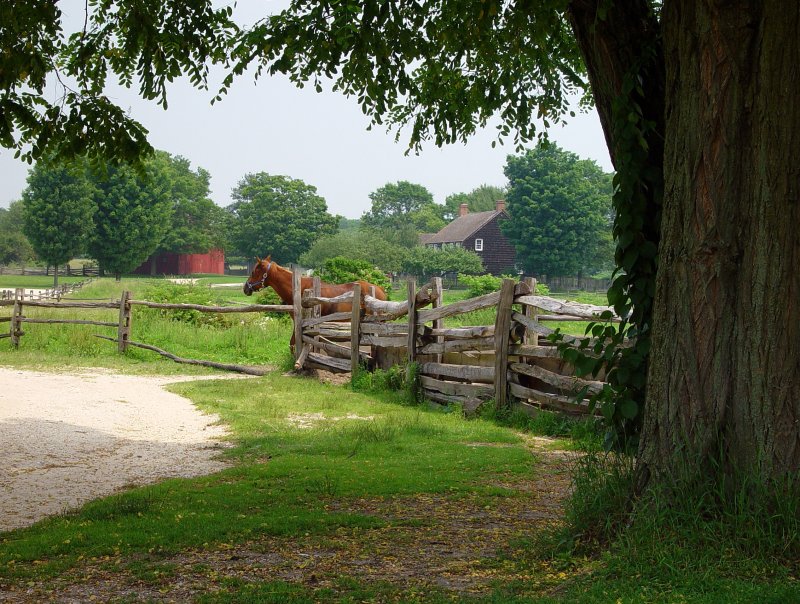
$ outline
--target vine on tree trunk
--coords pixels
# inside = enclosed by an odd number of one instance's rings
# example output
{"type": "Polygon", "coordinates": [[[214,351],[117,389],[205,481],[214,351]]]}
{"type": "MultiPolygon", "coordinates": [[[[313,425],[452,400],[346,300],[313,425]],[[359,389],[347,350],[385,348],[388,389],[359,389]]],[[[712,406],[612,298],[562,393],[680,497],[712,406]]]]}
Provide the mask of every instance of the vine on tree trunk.
{"type": "Polygon", "coordinates": [[[616,245],[614,278],[608,293],[609,303],[623,320],[617,327],[601,320],[588,324],[585,337],[578,346],[565,342],[559,332],[550,337],[557,342],[563,358],[574,365],[577,375],[597,375],[605,369],[607,382],[602,391],[590,397],[591,409],[599,407],[607,425],[606,447],[633,448],[637,446],[644,411],[653,304],[663,191],[663,139],[658,123],[646,115],[647,100],[642,82],[661,72],[660,38],[656,38],[643,48],[641,55],[624,77],[621,93],[612,103],[612,136],[616,169],[613,200],[616,215],[613,230],[616,245]]]}

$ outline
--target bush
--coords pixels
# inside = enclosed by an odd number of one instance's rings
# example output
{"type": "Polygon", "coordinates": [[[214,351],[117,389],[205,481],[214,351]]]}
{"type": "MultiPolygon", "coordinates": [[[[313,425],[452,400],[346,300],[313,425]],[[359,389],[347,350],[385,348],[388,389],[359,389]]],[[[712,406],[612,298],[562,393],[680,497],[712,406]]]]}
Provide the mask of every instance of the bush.
{"type": "MultiPolygon", "coordinates": [[[[470,298],[494,292],[500,290],[504,278],[511,278],[517,280],[516,277],[503,275],[504,276],[498,277],[488,274],[474,276],[459,273],[458,278],[460,282],[467,286],[470,298]]],[[[545,296],[550,294],[549,287],[545,284],[537,283],[536,288],[536,294],[545,296]]]]}
{"type": "Polygon", "coordinates": [[[366,261],[347,258],[340,256],[326,260],[323,267],[319,270],[319,275],[322,280],[332,283],[346,283],[359,280],[363,280],[378,286],[382,287],[388,296],[391,290],[391,284],[389,279],[383,272],[366,261]]]}
{"type": "MultiPolygon", "coordinates": [[[[176,304],[192,304],[218,306],[222,304],[222,299],[208,286],[178,284],[166,281],[162,281],[147,288],[143,293],[144,299],[154,302],[176,304]]],[[[146,309],[161,316],[173,320],[191,324],[218,327],[229,327],[232,323],[232,314],[206,313],[189,309],[146,309]]]]}

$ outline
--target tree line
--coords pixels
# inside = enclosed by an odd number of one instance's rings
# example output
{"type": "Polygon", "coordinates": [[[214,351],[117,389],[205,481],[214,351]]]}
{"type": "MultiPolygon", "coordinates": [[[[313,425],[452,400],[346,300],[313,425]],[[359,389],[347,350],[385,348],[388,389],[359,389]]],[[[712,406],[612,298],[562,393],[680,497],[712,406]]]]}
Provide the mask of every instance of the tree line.
{"type": "Polygon", "coordinates": [[[478,274],[485,272],[478,254],[455,245],[437,249],[420,246],[420,234],[437,232],[457,216],[463,203],[472,212],[494,211],[497,200],[506,200],[511,219],[503,222],[504,232],[517,249],[519,265],[508,267],[508,273],[562,275],[591,274],[610,269],[613,252],[611,240],[611,177],[590,160],[583,160],[553,144],[539,146],[521,155],[507,157],[507,187],[483,185],[469,192],[451,194],[439,205],[425,186],[405,181],[386,184],[370,194],[371,207],[357,220],[333,215],[315,187],[298,179],[264,172],[246,174],[232,192],[233,202],[224,209],[210,201],[210,174],[202,168],[192,169],[189,160],[157,150],[139,166],[83,160],[40,161],[31,169],[22,199],[0,213],[0,263],[24,262],[34,256],[55,268],[82,254],[96,260],[102,270],[118,277],[143,263],[161,252],[204,253],[216,247],[225,249],[229,258],[250,258],[270,253],[280,260],[322,270],[332,257],[365,263],[388,273],[403,273],[426,277],[448,273],[478,274]]]}

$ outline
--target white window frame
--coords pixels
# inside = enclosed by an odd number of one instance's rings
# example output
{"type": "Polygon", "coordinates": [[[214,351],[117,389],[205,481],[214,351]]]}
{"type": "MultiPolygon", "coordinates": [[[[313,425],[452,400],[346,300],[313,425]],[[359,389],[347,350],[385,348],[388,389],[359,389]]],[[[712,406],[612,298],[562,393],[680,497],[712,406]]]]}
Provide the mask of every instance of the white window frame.
{"type": "Polygon", "coordinates": [[[475,251],[483,251],[484,249],[484,240],[481,238],[476,238],[475,241],[474,247],[475,251]]]}

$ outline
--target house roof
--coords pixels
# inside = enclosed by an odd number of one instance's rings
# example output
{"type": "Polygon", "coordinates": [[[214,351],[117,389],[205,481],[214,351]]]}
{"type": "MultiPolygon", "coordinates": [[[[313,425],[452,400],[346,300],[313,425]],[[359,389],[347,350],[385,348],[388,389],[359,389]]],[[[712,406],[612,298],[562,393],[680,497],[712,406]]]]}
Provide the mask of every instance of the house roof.
{"type": "Polygon", "coordinates": [[[470,213],[458,217],[425,242],[428,244],[439,243],[451,243],[462,242],[500,214],[507,215],[505,211],[490,210],[482,212],[470,213]]]}
{"type": "Polygon", "coordinates": [[[437,235],[436,233],[420,233],[419,236],[419,243],[420,245],[424,245],[430,242],[431,239],[437,235]]]}

